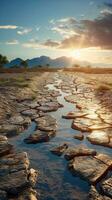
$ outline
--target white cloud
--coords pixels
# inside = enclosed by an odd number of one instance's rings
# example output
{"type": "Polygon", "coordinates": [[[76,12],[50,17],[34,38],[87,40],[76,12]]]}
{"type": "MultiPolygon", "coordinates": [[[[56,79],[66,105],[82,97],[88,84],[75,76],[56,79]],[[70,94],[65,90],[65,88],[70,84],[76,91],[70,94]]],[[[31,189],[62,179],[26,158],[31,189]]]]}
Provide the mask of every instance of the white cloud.
{"type": "Polygon", "coordinates": [[[30,40],[22,44],[22,46],[26,48],[41,49],[49,49],[58,48],[59,44],[59,42],[51,40],[52,39],[49,39],[43,42],[41,42],[37,39],[30,39],[30,40]]]}
{"type": "Polygon", "coordinates": [[[51,22],[52,25],[51,30],[60,34],[61,36],[66,37],[70,37],[72,35],[77,35],[77,33],[75,29],[75,25],[77,24],[77,20],[75,18],[71,17],[67,18],[63,18],[56,21],[54,23],[54,20],[52,24],[51,22]]]}
{"type": "Polygon", "coordinates": [[[67,17],[69,18],[63,18],[56,21],[60,23],[65,23],[74,24],[76,21],[76,19],[72,17],[67,17]]]}
{"type": "Polygon", "coordinates": [[[23,29],[16,32],[20,35],[22,35],[27,34],[31,32],[33,30],[30,28],[24,28],[26,29],[21,28],[23,29]]]}
{"type": "Polygon", "coordinates": [[[19,44],[19,41],[14,39],[15,40],[8,41],[7,40],[6,45],[15,45],[19,44]]]}
{"type": "Polygon", "coordinates": [[[17,29],[19,27],[15,25],[2,25],[1,24],[0,29],[17,29]]]}
{"type": "Polygon", "coordinates": [[[50,39],[47,40],[43,43],[42,44],[43,46],[48,47],[55,48],[59,46],[59,42],[58,41],[54,41],[50,39]]]}
{"type": "Polygon", "coordinates": [[[28,48],[38,48],[39,47],[38,44],[35,44],[27,42],[25,43],[23,43],[22,46],[28,48]]]}
{"type": "Polygon", "coordinates": [[[77,33],[73,30],[71,30],[67,29],[69,30],[59,27],[53,27],[51,30],[55,32],[57,32],[65,37],[68,37],[73,35],[77,35],[77,33]]]}
{"type": "Polygon", "coordinates": [[[112,10],[108,9],[104,9],[99,12],[103,15],[105,15],[112,14],[112,10]]]}
{"type": "Polygon", "coordinates": [[[22,44],[22,46],[28,48],[32,48],[36,49],[40,47],[39,41],[36,39],[31,39],[27,42],[22,44]]]}
{"type": "Polygon", "coordinates": [[[54,24],[55,24],[55,20],[53,19],[52,18],[49,22],[49,23],[54,24]]]}

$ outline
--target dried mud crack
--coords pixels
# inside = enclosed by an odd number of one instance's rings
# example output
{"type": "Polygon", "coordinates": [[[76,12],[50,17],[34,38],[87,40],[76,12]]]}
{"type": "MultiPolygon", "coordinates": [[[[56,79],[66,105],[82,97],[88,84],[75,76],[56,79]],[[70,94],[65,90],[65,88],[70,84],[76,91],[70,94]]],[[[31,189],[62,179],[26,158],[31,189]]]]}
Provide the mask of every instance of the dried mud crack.
{"type": "Polygon", "coordinates": [[[40,199],[41,200],[50,199],[73,200],[75,195],[77,200],[84,200],[88,199],[93,200],[107,200],[112,199],[112,159],[111,155],[112,151],[112,96],[112,90],[108,81],[112,79],[110,77],[107,73],[107,81],[105,86],[101,79],[96,75],[89,75],[81,73],[59,72],[56,73],[52,72],[42,72],[19,74],[15,74],[15,78],[7,73],[4,79],[8,77],[10,85],[9,83],[8,86],[4,80],[4,84],[0,85],[0,200],[23,200],[27,199],[32,200],[40,199]],[[62,196],[60,196],[60,191],[62,190],[62,196]]]}

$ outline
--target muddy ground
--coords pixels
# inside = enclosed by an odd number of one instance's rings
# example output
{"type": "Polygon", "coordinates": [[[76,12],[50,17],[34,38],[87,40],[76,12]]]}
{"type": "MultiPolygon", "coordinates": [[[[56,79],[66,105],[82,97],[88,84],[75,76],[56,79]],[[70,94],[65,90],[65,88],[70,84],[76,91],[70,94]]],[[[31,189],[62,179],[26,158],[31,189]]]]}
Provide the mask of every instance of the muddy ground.
{"type": "MultiPolygon", "coordinates": [[[[23,200],[27,199],[34,200],[38,199],[47,200],[60,200],[72,200],[74,199],[83,200],[87,199],[102,200],[112,199],[112,178],[111,174],[112,168],[112,159],[111,155],[112,151],[112,79],[111,74],[90,74],[58,71],[56,72],[39,72],[9,73],[1,73],[0,78],[0,157],[0,199],[19,200],[23,200]],[[87,193],[81,192],[77,193],[72,190],[68,197],[63,196],[59,198],[57,188],[55,185],[55,192],[50,196],[43,190],[39,188],[38,191],[38,184],[39,169],[32,165],[30,166],[29,152],[27,152],[26,146],[31,145],[43,145],[42,153],[43,159],[45,153],[44,144],[50,144],[50,141],[57,137],[60,126],[65,132],[69,131],[63,125],[57,114],[58,110],[61,110],[61,114],[60,119],[63,118],[65,125],[69,120],[70,124],[69,133],[72,132],[72,135],[68,134],[64,141],[64,135],[53,144],[55,145],[48,146],[48,151],[52,154],[54,158],[66,159],[67,171],[70,171],[74,178],[72,184],[76,185],[76,181],[75,177],[79,177],[81,182],[82,179],[86,188],[86,183],[89,185],[87,193]],[[23,152],[24,148],[19,149],[16,143],[19,135],[23,141],[23,145],[25,144],[26,152],[23,152]],[[25,133],[25,138],[22,139],[22,135],[27,130],[34,122],[34,130],[25,133]],[[70,110],[69,109],[69,104],[73,105],[70,110]],[[52,113],[56,113],[53,116],[52,113]]],[[[51,173],[56,173],[54,172],[51,164],[51,173]]],[[[66,194],[66,187],[64,191],[66,194]]]]}

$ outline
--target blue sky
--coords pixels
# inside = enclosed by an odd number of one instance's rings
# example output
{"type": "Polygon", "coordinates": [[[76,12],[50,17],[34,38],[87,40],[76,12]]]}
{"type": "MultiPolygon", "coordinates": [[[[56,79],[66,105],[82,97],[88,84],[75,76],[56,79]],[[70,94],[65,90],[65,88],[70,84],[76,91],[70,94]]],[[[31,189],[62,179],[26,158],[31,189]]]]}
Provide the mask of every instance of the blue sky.
{"type": "Polygon", "coordinates": [[[88,60],[87,58],[93,55],[93,62],[97,62],[101,56],[106,56],[106,60],[104,60],[104,57],[102,62],[107,62],[107,57],[110,64],[111,62],[110,55],[112,54],[110,45],[111,41],[107,41],[106,37],[111,34],[111,28],[105,26],[105,23],[111,23],[112,7],[112,0],[51,0],[0,0],[0,53],[5,54],[10,60],[16,57],[20,57],[24,59],[29,58],[36,57],[42,55],[46,55],[52,57],[56,57],[64,55],[67,56],[67,55],[76,57],[77,59],[88,60]],[[104,35],[101,36],[102,28],[103,28],[104,35]],[[104,44],[100,39],[104,40],[104,44]],[[107,36],[106,32],[109,32],[107,36]],[[94,30],[98,30],[97,32],[94,30]]]}

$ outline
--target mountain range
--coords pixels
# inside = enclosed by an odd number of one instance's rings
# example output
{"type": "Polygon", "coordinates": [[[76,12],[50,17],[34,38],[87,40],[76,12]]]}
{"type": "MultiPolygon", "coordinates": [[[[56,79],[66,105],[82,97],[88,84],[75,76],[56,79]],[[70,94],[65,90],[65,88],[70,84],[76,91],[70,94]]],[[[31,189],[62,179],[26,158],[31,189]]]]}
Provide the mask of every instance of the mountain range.
{"type": "MultiPolygon", "coordinates": [[[[31,59],[27,59],[26,61],[28,65],[29,68],[36,67],[42,67],[40,66],[45,67],[45,66],[54,67],[59,67],[57,68],[66,67],[71,67],[76,64],[83,66],[86,66],[90,64],[87,62],[82,62],[70,57],[66,57],[64,56],[53,59],[49,58],[51,57],[44,56],[40,56],[40,57],[33,58],[31,59]]],[[[11,60],[7,65],[6,63],[5,67],[9,68],[17,66],[15,67],[21,67],[21,62],[24,61],[20,58],[15,58],[17,59],[11,60]]]]}
{"type": "MultiPolygon", "coordinates": [[[[78,65],[82,67],[84,66],[88,66],[102,68],[102,67],[111,68],[112,66],[112,64],[96,63],[92,63],[85,61],[80,61],[74,58],[70,57],[68,57],[64,56],[53,59],[49,57],[45,56],[42,56],[34,58],[30,59],[27,59],[26,61],[28,65],[29,68],[38,67],[46,67],[46,66],[50,68],[54,67],[58,68],[69,67],[73,67],[74,65],[78,65]]],[[[17,67],[22,67],[21,62],[24,60],[20,58],[15,58],[17,59],[12,60],[7,64],[5,66],[6,68],[17,67]]]]}

